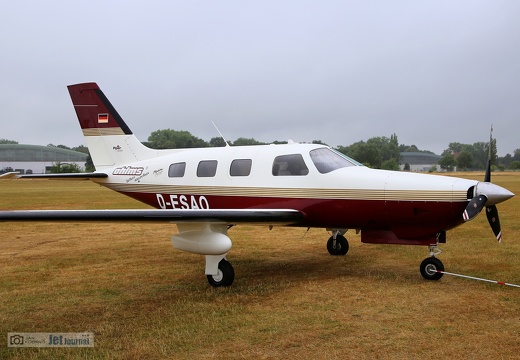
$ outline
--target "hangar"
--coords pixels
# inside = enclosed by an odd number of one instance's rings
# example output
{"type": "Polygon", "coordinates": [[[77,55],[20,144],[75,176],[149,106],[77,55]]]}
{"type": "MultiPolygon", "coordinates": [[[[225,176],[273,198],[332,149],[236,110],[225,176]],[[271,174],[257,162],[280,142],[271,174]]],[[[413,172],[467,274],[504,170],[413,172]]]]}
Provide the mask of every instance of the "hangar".
{"type": "Polygon", "coordinates": [[[425,152],[401,152],[401,170],[404,170],[405,164],[408,164],[410,167],[410,171],[422,172],[425,171],[425,172],[429,171],[432,166],[438,166],[438,163],[442,156],[431,153],[425,152]]]}
{"type": "Polygon", "coordinates": [[[50,146],[15,144],[0,144],[0,172],[17,171],[22,174],[29,173],[46,173],[50,172],[51,167],[57,163],[68,164],[74,163],[84,170],[88,155],[84,153],[76,151],[50,146]]]}

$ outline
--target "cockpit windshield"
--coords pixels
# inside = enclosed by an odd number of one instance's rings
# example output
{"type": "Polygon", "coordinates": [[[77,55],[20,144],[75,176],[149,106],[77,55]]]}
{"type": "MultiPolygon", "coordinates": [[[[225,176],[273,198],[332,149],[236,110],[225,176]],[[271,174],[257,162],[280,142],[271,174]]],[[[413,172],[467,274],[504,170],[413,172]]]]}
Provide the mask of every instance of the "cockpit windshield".
{"type": "Polygon", "coordinates": [[[335,170],[346,167],[355,166],[362,166],[361,164],[341,153],[335,150],[328,148],[319,148],[310,151],[310,155],[313,162],[319,172],[323,174],[328,173],[335,170]]]}

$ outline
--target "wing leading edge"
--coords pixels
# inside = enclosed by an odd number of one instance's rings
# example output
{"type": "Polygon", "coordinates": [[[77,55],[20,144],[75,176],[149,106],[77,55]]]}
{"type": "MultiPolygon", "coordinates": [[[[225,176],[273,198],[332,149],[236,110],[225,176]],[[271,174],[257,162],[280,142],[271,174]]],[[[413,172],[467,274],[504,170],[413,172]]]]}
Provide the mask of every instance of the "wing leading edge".
{"type": "Polygon", "coordinates": [[[303,220],[304,214],[296,210],[290,209],[239,209],[235,210],[221,209],[191,209],[187,210],[159,209],[133,209],[129,210],[22,210],[0,211],[0,221],[27,221],[86,222],[92,221],[105,222],[170,222],[177,223],[188,222],[225,223],[229,224],[246,223],[257,224],[261,223],[273,225],[294,225],[303,220]]]}
{"type": "Polygon", "coordinates": [[[83,179],[86,180],[96,178],[107,178],[109,174],[103,173],[65,173],[43,174],[25,174],[21,175],[16,172],[11,172],[0,175],[0,178],[7,179],[19,178],[26,179],[55,179],[60,180],[58,179],[64,180],[68,179],[73,180],[79,180],[83,179]]]}

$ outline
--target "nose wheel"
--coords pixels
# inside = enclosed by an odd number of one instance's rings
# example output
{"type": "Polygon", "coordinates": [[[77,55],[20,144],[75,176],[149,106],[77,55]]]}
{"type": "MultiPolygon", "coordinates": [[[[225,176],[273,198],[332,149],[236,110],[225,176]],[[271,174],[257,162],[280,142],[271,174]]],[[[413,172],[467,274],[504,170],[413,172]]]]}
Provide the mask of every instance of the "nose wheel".
{"type": "Polygon", "coordinates": [[[429,247],[430,257],[423,260],[420,266],[420,271],[422,276],[427,280],[439,280],[443,276],[444,266],[442,262],[438,258],[434,257],[442,252],[437,245],[433,245],[429,247]]]}
{"type": "Polygon", "coordinates": [[[432,258],[427,258],[423,260],[420,266],[420,271],[422,276],[427,280],[439,280],[443,275],[443,273],[437,271],[444,271],[444,266],[442,262],[438,259],[434,257],[430,257],[432,258]]]}
{"type": "Polygon", "coordinates": [[[336,232],[331,236],[327,242],[327,249],[330,255],[339,256],[346,255],[349,249],[349,245],[347,239],[342,235],[336,232]]]}

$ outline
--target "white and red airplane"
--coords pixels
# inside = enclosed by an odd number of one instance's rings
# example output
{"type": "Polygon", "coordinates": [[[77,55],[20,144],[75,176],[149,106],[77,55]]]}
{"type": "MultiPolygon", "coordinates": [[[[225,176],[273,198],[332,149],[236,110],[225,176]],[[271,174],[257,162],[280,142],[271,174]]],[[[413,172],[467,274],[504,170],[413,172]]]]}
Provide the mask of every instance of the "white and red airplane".
{"type": "Polygon", "coordinates": [[[349,228],[361,232],[361,241],[365,243],[419,245],[429,246],[430,254],[420,265],[420,272],[425,279],[436,280],[443,276],[444,266],[438,258],[438,244],[446,242],[446,231],[472,219],[486,206],[488,220],[497,239],[501,241],[501,232],[496,204],[511,198],[515,194],[490,182],[490,162],[483,182],[450,177],[370,169],[324,145],[299,144],[160,150],[148,149],[137,139],[95,82],[67,86],[96,170],[94,173],[77,174],[21,175],[7,174],[3,177],[30,177],[85,178],[153,206],[156,209],[136,210],[40,210],[0,211],[0,221],[160,221],[177,223],[179,233],[172,238],[174,248],[206,256],[205,275],[212,286],[230,286],[234,280],[234,269],[225,257],[233,245],[226,232],[231,226],[242,223],[324,228],[332,232],[326,246],[331,255],[345,255],[350,247],[344,235],[349,228]]]}

